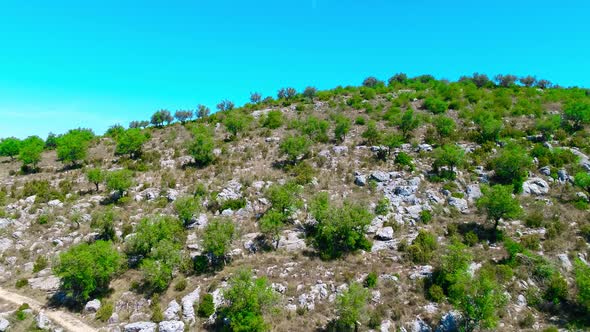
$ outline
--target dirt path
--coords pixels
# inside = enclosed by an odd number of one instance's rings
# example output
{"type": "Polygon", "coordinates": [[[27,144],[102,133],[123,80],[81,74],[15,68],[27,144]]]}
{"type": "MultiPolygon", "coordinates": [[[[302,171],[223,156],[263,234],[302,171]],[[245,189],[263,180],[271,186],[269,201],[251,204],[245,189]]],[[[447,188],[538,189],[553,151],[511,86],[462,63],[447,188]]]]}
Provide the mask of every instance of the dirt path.
{"type": "Polygon", "coordinates": [[[0,288],[0,299],[19,305],[27,302],[34,311],[42,312],[54,323],[62,327],[68,331],[77,332],[81,331],[96,332],[96,329],[87,325],[72,315],[64,311],[58,310],[54,310],[47,308],[41,303],[34,299],[0,288]]]}

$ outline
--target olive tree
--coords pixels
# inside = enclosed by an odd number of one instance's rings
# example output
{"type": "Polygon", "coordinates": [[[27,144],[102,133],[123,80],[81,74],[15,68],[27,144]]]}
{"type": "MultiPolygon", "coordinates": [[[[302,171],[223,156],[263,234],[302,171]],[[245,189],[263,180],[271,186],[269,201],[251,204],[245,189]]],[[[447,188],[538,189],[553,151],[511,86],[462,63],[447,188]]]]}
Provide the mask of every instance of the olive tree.
{"type": "Polygon", "coordinates": [[[107,173],[106,178],[106,184],[108,189],[117,192],[117,197],[119,198],[123,196],[124,192],[130,188],[133,184],[133,175],[131,171],[126,169],[121,169],[123,170],[118,170],[107,173]]]}
{"type": "Polygon", "coordinates": [[[296,162],[300,156],[304,156],[309,153],[309,141],[306,137],[302,136],[288,136],[282,140],[279,146],[279,149],[282,155],[287,155],[290,162],[296,162]]]}
{"type": "Polygon", "coordinates": [[[256,104],[260,103],[261,99],[262,99],[262,95],[261,94],[257,92],[252,92],[254,93],[250,93],[250,102],[254,104],[256,104]]]}
{"type": "Polygon", "coordinates": [[[200,119],[207,117],[210,113],[210,108],[204,105],[200,104],[198,105],[197,106],[197,117],[200,119]]]}
{"type": "Polygon", "coordinates": [[[194,112],[191,110],[177,110],[174,115],[175,118],[183,124],[184,124],[194,116],[194,112]]]}
{"type": "Polygon", "coordinates": [[[162,127],[164,123],[170,124],[173,120],[173,118],[171,114],[168,110],[159,110],[153,114],[150,121],[152,125],[153,125],[157,127],[162,127]]]}
{"type": "Polygon", "coordinates": [[[235,105],[232,101],[225,99],[227,100],[222,100],[221,102],[217,104],[216,109],[217,107],[218,111],[228,111],[234,109],[235,105]]]}
{"type": "Polygon", "coordinates": [[[312,102],[317,93],[317,89],[315,87],[309,86],[304,89],[303,93],[302,93],[304,97],[309,99],[312,102]]]}

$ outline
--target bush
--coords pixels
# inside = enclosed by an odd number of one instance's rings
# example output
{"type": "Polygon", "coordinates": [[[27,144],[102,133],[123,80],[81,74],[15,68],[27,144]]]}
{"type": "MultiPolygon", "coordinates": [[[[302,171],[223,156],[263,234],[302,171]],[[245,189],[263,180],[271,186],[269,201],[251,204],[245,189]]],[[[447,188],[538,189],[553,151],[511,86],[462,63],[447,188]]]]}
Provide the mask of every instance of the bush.
{"type": "Polygon", "coordinates": [[[429,262],[433,254],[437,247],[437,241],[435,236],[431,233],[427,232],[423,230],[420,230],[418,235],[411,244],[408,249],[409,258],[415,263],[420,263],[424,264],[429,262]]]}
{"type": "Polygon", "coordinates": [[[110,281],[120,270],[122,265],[122,256],[111,243],[99,240],[91,244],[84,243],[70,247],[67,251],[61,253],[57,263],[54,267],[54,272],[61,280],[61,286],[68,296],[77,302],[82,303],[86,301],[92,296],[103,293],[108,290],[110,281]]]}
{"type": "Polygon", "coordinates": [[[146,257],[163,241],[169,242],[175,245],[178,250],[184,245],[185,235],[182,223],[175,218],[163,216],[147,218],[141,219],[135,230],[135,234],[127,240],[126,247],[126,251],[128,255],[133,256],[146,257]]]}
{"type": "Polygon", "coordinates": [[[97,311],[95,315],[95,319],[96,319],[103,322],[107,322],[110,317],[112,316],[114,309],[113,303],[109,301],[105,301],[103,300],[100,307],[97,311]]]}
{"type": "Polygon", "coordinates": [[[276,110],[272,111],[269,111],[264,119],[261,126],[271,129],[276,129],[282,126],[283,124],[283,114],[281,111],[276,110]]]}
{"type": "Polygon", "coordinates": [[[358,323],[366,318],[366,307],[369,296],[369,292],[356,282],[349,285],[348,289],[341,293],[336,299],[336,311],[338,318],[337,324],[340,326],[339,330],[347,330],[352,327],[356,327],[358,323]]]}
{"type": "Polygon", "coordinates": [[[313,210],[314,217],[318,222],[314,230],[311,241],[318,251],[322,259],[331,259],[338,258],[348,253],[356,252],[358,250],[369,250],[371,247],[371,243],[365,236],[366,229],[371,222],[373,218],[372,214],[366,210],[363,206],[345,202],[342,207],[331,207],[328,201],[323,197],[316,197],[316,202],[312,203],[314,211],[313,210]]]}
{"type": "Polygon", "coordinates": [[[385,197],[384,199],[379,200],[375,207],[375,214],[378,215],[386,215],[389,211],[389,199],[385,197]]]}
{"type": "Polygon", "coordinates": [[[441,286],[434,284],[428,290],[428,295],[431,300],[435,302],[440,303],[445,300],[445,295],[443,290],[441,286]]]}
{"type": "Polygon", "coordinates": [[[247,202],[245,198],[237,198],[235,199],[228,199],[222,202],[220,206],[219,210],[222,211],[229,209],[233,210],[231,211],[236,211],[247,206],[247,202]]]}
{"type": "Polygon", "coordinates": [[[33,273],[36,273],[44,269],[48,266],[48,260],[45,256],[41,255],[39,255],[35,260],[33,268],[33,273]]]}
{"type": "Polygon", "coordinates": [[[133,176],[132,172],[128,170],[124,169],[122,170],[118,170],[107,173],[106,178],[106,185],[109,190],[118,191],[119,197],[123,196],[123,193],[130,188],[133,184],[132,176],[133,176]]]}
{"type": "Polygon", "coordinates": [[[472,231],[468,231],[464,236],[464,243],[469,246],[471,247],[478,243],[479,239],[476,233],[472,231]]]}
{"type": "Polygon", "coordinates": [[[232,139],[235,139],[239,133],[244,131],[250,124],[252,120],[251,116],[243,113],[236,110],[228,113],[224,120],[224,124],[229,132],[231,133],[232,139]]]}
{"type": "Polygon", "coordinates": [[[230,248],[231,243],[235,235],[235,226],[231,220],[226,220],[216,219],[206,225],[203,235],[203,251],[213,257],[214,264],[225,263],[225,260],[230,248]]]}
{"type": "Polygon", "coordinates": [[[282,140],[279,146],[279,149],[282,155],[287,155],[289,161],[294,162],[301,156],[304,156],[309,153],[309,141],[306,137],[300,136],[289,136],[282,140]]]}
{"type": "Polygon", "coordinates": [[[403,167],[404,166],[408,166],[412,171],[414,168],[414,166],[412,157],[408,154],[404,152],[399,152],[396,156],[394,162],[399,165],[403,167]]]}
{"type": "Polygon", "coordinates": [[[516,146],[510,146],[505,148],[500,152],[499,156],[492,160],[491,165],[495,173],[495,180],[502,184],[511,184],[514,188],[515,192],[520,192],[522,189],[522,184],[528,175],[528,168],[532,165],[532,161],[525,150],[516,146]]]}
{"type": "Polygon", "coordinates": [[[483,195],[476,202],[477,207],[482,211],[486,212],[489,219],[494,221],[494,231],[496,231],[500,219],[509,219],[516,218],[522,214],[522,209],[517,199],[512,197],[513,187],[509,186],[496,185],[492,187],[482,187],[483,195]]]}
{"type": "Polygon", "coordinates": [[[188,153],[195,159],[195,163],[199,166],[204,166],[208,165],[213,161],[215,157],[213,152],[215,145],[212,135],[211,135],[206,127],[204,129],[194,134],[194,138],[192,142],[188,147],[188,153]]]}
{"type": "Polygon", "coordinates": [[[69,132],[58,138],[56,142],[58,148],[56,148],[58,159],[64,162],[71,162],[74,166],[78,161],[86,159],[89,140],[93,138],[93,134],[88,136],[87,132],[80,130],[70,130],[69,132]]]}
{"type": "Polygon", "coordinates": [[[420,213],[420,219],[424,224],[428,224],[432,219],[432,215],[430,211],[428,210],[422,210],[420,213]]]}
{"type": "Polygon", "coordinates": [[[215,310],[214,299],[212,294],[206,293],[202,298],[200,303],[199,304],[197,311],[198,316],[203,318],[207,318],[214,314],[215,310]]]}
{"type": "Polygon", "coordinates": [[[201,206],[199,199],[191,196],[184,196],[186,197],[181,197],[177,199],[174,203],[174,209],[178,216],[180,220],[185,226],[189,225],[196,214],[199,213],[201,206]]]}
{"type": "Polygon", "coordinates": [[[567,299],[568,291],[568,286],[566,280],[557,272],[553,272],[548,281],[547,287],[544,294],[544,298],[549,301],[553,302],[554,304],[558,304],[567,299]]]}
{"type": "Polygon", "coordinates": [[[18,159],[23,162],[23,167],[26,168],[32,166],[33,170],[37,168],[37,164],[41,161],[41,154],[43,151],[45,143],[42,139],[37,136],[30,136],[21,142],[19,152],[18,159]]]}
{"type": "Polygon", "coordinates": [[[228,281],[229,287],[224,290],[223,297],[227,301],[227,305],[221,309],[220,316],[228,320],[230,328],[234,331],[263,331],[268,329],[268,325],[264,320],[263,315],[273,309],[276,305],[278,300],[278,296],[272,289],[266,278],[253,278],[251,272],[247,270],[240,270],[228,281]]]}
{"type": "Polygon", "coordinates": [[[430,97],[425,100],[424,104],[425,108],[435,114],[443,113],[448,109],[449,105],[444,101],[436,98],[430,97]]]}
{"type": "Polygon", "coordinates": [[[374,145],[379,144],[381,137],[381,132],[377,129],[376,122],[374,121],[370,121],[372,122],[369,122],[366,129],[362,134],[361,136],[365,139],[367,144],[370,145],[374,145]]]}
{"type": "Polygon", "coordinates": [[[378,277],[376,273],[374,272],[370,272],[367,276],[364,281],[364,286],[368,288],[372,288],[376,287],[378,279],[378,277]]]}
{"type": "Polygon", "coordinates": [[[343,142],[345,139],[350,129],[351,123],[350,119],[346,117],[342,116],[338,116],[335,120],[335,126],[334,133],[335,137],[338,141],[343,142]]]}
{"type": "Polygon", "coordinates": [[[115,155],[129,155],[130,158],[136,158],[140,156],[142,152],[142,148],[144,143],[148,140],[148,135],[140,129],[136,128],[131,128],[126,131],[120,135],[117,139],[117,145],[115,151],[115,155]]]}
{"type": "Polygon", "coordinates": [[[15,287],[18,289],[22,288],[28,285],[28,280],[23,278],[24,279],[18,279],[15,284],[15,287]]]}
{"type": "Polygon", "coordinates": [[[579,303],[588,311],[590,311],[590,267],[578,258],[574,263],[574,270],[575,280],[577,288],[577,298],[579,303]]]}

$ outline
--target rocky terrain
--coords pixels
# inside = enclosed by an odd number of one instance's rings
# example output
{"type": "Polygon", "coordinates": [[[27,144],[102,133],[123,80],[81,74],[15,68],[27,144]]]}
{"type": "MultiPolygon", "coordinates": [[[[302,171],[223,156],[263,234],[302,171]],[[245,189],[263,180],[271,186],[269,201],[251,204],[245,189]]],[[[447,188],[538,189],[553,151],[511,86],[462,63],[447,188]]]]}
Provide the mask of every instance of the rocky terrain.
{"type": "MultiPolygon", "coordinates": [[[[475,75],[453,83],[426,76],[409,79],[398,74],[386,84],[371,77],[360,87],[340,87],[326,91],[281,89],[277,98],[252,97],[252,103],[237,108],[224,101],[212,115],[203,107],[178,122],[152,117],[152,125],[136,123],[128,130],[116,125],[104,135],[87,138],[83,156],[62,152],[68,141],[59,137],[46,140],[38,162],[27,164],[23,140],[20,152],[0,158],[0,288],[6,292],[20,294],[47,306],[28,309],[0,298],[0,331],[60,330],[69,328],[41,310],[58,310],[100,331],[197,331],[201,330],[270,331],[360,330],[372,331],[545,330],[587,330],[590,305],[588,189],[590,100],[589,90],[509,81],[499,77],[496,83],[475,75]],[[122,260],[100,286],[84,294],[68,277],[73,268],[65,263],[74,248],[99,242],[108,244],[122,260]],[[243,273],[250,273],[273,301],[254,296],[261,306],[245,305],[239,310],[252,310],[264,320],[259,324],[237,326],[237,297],[251,298],[237,291],[243,273]],[[129,174],[128,185],[117,185],[114,174],[129,174]],[[232,228],[227,239],[216,229],[232,228]],[[164,230],[172,223],[180,223],[179,230],[164,230]],[[144,135],[133,149],[134,135],[144,135]],[[90,174],[92,169],[101,174],[96,181],[90,174]],[[493,188],[509,188],[505,196],[493,188]],[[214,309],[204,309],[209,300],[214,309]]],[[[97,265],[107,258],[95,254],[97,265]]]]}

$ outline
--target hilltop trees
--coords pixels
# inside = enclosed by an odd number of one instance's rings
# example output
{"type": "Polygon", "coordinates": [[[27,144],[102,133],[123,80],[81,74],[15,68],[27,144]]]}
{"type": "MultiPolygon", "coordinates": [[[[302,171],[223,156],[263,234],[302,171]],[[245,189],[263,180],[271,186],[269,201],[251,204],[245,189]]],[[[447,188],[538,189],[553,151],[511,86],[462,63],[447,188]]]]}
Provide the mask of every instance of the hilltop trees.
{"type": "Polygon", "coordinates": [[[200,104],[198,105],[197,106],[197,117],[200,119],[207,117],[210,113],[210,109],[207,106],[200,104]]]}
{"type": "Polygon", "coordinates": [[[174,117],[183,124],[184,124],[194,116],[194,112],[191,110],[179,110],[175,112],[174,117]]]}
{"type": "Polygon", "coordinates": [[[172,116],[168,110],[159,110],[153,114],[150,121],[152,125],[153,125],[157,127],[162,127],[165,121],[168,125],[169,124],[173,121],[173,117],[172,116]]]}
{"type": "Polygon", "coordinates": [[[110,281],[120,270],[122,262],[122,257],[110,242],[101,241],[97,241],[91,244],[83,243],[74,246],[59,255],[59,259],[54,269],[55,274],[61,279],[61,286],[68,296],[78,303],[82,303],[95,295],[104,293],[108,290],[110,281]]]}
{"type": "Polygon", "coordinates": [[[257,92],[252,92],[254,93],[250,93],[250,102],[254,104],[256,104],[260,103],[262,99],[262,95],[261,94],[257,92]]]}
{"type": "Polygon", "coordinates": [[[317,90],[315,87],[309,86],[305,88],[302,94],[305,98],[307,98],[311,101],[313,101],[314,98],[317,94],[317,90]]]}
{"type": "Polygon", "coordinates": [[[132,128],[127,130],[120,135],[117,140],[117,144],[115,154],[119,155],[123,155],[127,154],[132,159],[139,157],[141,154],[143,145],[148,139],[148,135],[140,129],[136,128],[132,128]]]}
{"type": "Polygon", "coordinates": [[[10,157],[11,160],[14,160],[14,157],[18,155],[20,151],[21,144],[20,140],[14,137],[11,137],[3,139],[0,142],[0,156],[5,156],[10,157]]]}
{"type": "Polygon", "coordinates": [[[229,111],[234,109],[235,105],[232,101],[225,99],[227,100],[223,100],[217,104],[216,108],[221,112],[225,111],[229,111]]]}
{"type": "Polygon", "coordinates": [[[296,89],[291,87],[286,87],[288,88],[281,88],[277,93],[277,95],[278,99],[282,99],[289,100],[293,98],[297,95],[297,93],[296,89]]]}
{"type": "Polygon", "coordinates": [[[494,77],[494,78],[498,85],[502,87],[509,87],[513,85],[514,85],[518,78],[516,76],[508,74],[507,75],[499,74],[494,77]]]}

